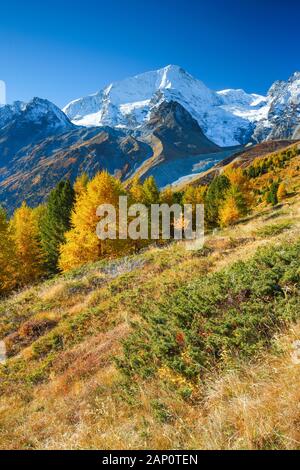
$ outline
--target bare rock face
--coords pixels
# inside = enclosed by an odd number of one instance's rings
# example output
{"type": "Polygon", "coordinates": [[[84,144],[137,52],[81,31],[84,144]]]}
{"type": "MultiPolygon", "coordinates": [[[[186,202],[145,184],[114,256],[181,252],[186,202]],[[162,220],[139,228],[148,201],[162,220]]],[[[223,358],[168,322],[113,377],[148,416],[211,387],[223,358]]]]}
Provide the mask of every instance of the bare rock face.
{"type": "Polygon", "coordinates": [[[165,153],[166,158],[170,158],[182,155],[197,155],[216,152],[220,151],[220,147],[208,139],[204,134],[198,123],[184,107],[175,101],[161,103],[159,107],[154,109],[151,114],[148,122],[141,129],[142,134],[147,135],[147,133],[151,133],[161,140],[165,153]]]}

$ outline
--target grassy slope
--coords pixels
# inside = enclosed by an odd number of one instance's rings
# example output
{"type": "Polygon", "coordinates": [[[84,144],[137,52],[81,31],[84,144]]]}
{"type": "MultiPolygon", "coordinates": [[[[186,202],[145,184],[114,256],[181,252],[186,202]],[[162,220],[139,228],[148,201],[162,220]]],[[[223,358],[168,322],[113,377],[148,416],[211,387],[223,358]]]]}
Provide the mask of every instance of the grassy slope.
{"type": "MultiPolygon", "coordinates": [[[[257,158],[261,158],[267,156],[275,155],[290,148],[295,147],[295,141],[270,141],[247,148],[241,152],[235,154],[230,157],[226,158],[212,168],[198,175],[191,179],[188,184],[194,186],[210,184],[214,177],[220,174],[226,166],[231,163],[235,164],[237,166],[246,167],[250,164],[257,158]]],[[[186,183],[180,183],[173,188],[179,191],[184,190],[186,183]]],[[[297,142],[298,147],[300,147],[300,143],[297,142]]],[[[297,160],[297,165],[299,165],[299,159],[297,160]]],[[[260,184],[263,182],[258,180],[260,184]]],[[[266,176],[269,177],[270,173],[266,176]]]]}
{"type": "Polygon", "coordinates": [[[300,326],[294,318],[299,299],[297,289],[287,293],[294,311],[288,322],[266,327],[271,334],[271,341],[261,347],[254,335],[254,354],[237,357],[233,354],[208,369],[199,383],[163,363],[155,375],[147,379],[137,373],[128,381],[116,366],[114,357],[123,355],[121,341],[130,337],[134,321],[143,326],[145,310],[152,311],[151,305],[171,305],[183,286],[190,287],[242,260],[250,260],[259,248],[265,246],[280,246],[287,242],[290,247],[299,240],[300,216],[300,202],[298,196],[299,178],[294,175],[292,184],[294,193],[281,207],[262,209],[236,226],[208,236],[205,249],[202,253],[187,252],[181,243],[171,245],[162,249],[152,248],[134,257],[110,263],[100,262],[23,291],[0,303],[0,339],[5,339],[10,358],[5,366],[0,366],[0,448],[233,448],[300,448],[299,408],[300,390],[299,364],[291,359],[293,341],[300,337],[300,326]],[[177,391],[192,387],[192,394],[188,396],[177,391]]]}

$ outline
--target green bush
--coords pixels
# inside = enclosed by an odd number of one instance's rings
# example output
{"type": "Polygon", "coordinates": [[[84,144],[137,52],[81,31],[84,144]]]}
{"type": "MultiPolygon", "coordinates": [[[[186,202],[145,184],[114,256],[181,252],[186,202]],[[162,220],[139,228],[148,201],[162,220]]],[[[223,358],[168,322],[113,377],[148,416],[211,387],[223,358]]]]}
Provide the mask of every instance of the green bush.
{"type": "Polygon", "coordinates": [[[211,368],[216,366],[225,367],[237,358],[251,358],[271,344],[274,334],[288,323],[299,317],[300,309],[299,287],[300,281],[300,241],[291,246],[284,245],[277,248],[273,247],[261,249],[252,260],[245,262],[240,261],[220,272],[197,278],[191,283],[179,289],[171,297],[163,299],[160,304],[156,305],[150,302],[140,307],[141,320],[133,324],[133,333],[125,340],[123,357],[117,360],[118,365],[125,375],[131,378],[135,376],[147,378],[156,374],[159,368],[167,367],[189,381],[200,381],[211,368]]]}
{"type": "Polygon", "coordinates": [[[261,228],[256,231],[256,235],[260,237],[270,237],[278,235],[286,230],[290,229],[291,228],[293,224],[290,222],[280,222],[282,223],[268,225],[261,228]]]}

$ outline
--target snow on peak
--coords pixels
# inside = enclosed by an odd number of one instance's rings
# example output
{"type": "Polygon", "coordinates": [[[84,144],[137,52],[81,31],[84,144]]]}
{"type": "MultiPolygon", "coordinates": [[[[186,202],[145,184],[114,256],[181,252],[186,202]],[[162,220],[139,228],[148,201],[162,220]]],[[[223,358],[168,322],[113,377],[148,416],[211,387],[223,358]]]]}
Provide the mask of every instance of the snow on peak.
{"type": "Polygon", "coordinates": [[[123,126],[131,128],[141,124],[149,114],[153,99],[157,104],[165,99],[167,100],[179,98],[180,94],[188,100],[195,98],[201,98],[203,102],[213,102],[215,98],[214,94],[201,82],[196,80],[181,68],[175,65],[169,65],[159,70],[148,72],[131,77],[124,80],[112,83],[97,93],[74,101],[67,105],[64,110],[68,117],[77,124],[88,125],[104,125],[123,126]]]}
{"type": "Polygon", "coordinates": [[[69,128],[73,127],[72,124],[66,115],[54,104],[48,100],[36,97],[24,105],[23,110],[25,116],[30,120],[40,122],[42,118],[47,120],[48,124],[54,127],[69,127],[69,128]]]}
{"type": "Polygon", "coordinates": [[[19,101],[17,101],[10,105],[9,104],[0,108],[0,128],[2,128],[15,119],[39,124],[42,123],[54,129],[61,130],[70,129],[74,127],[66,115],[56,106],[48,100],[36,97],[27,103],[19,101]]]}
{"type": "Polygon", "coordinates": [[[249,95],[242,90],[227,90],[218,93],[209,89],[203,82],[195,78],[177,65],[169,65],[160,69],[140,74],[111,84],[94,94],[71,102],[63,110],[76,125],[91,126],[99,126],[106,125],[114,127],[122,127],[130,129],[135,129],[150,119],[151,111],[165,101],[176,101],[186,108],[197,121],[207,137],[219,145],[224,146],[237,145],[246,141],[249,137],[249,133],[252,129],[252,122],[256,119],[250,114],[256,106],[260,107],[260,103],[265,99],[256,95],[249,95]]]}
{"type": "Polygon", "coordinates": [[[254,139],[258,141],[287,138],[293,138],[294,135],[300,124],[300,72],[296,72],[286,81],[281,80],[274,83],[269,90],[267,97],[267,105],[268,111],[264,119],[261,120],[258,124],[254,134],[254,139]]]}
{"type": "MultiPolygon", "coordinates": [[[[105,125],[130,129],[136,129],[150,119],[151,111],[157,107],[163,102],[176,101],[188,110],[193,118],[197,120],[203,131],[209,139],[221,146],[228,146],[248,143],[254,132],[257,138],[262,139],[278,121],[273,117],[284,113],[288,113],[293,107],[292,120],[292,128],[299,120],[298,111],[300,100],[300,72],[295,72],[288,81],[276,81],[270,89],[267,97],[256,94],[250,94],[241,89],[228,89],[216,92],[210,89],[201,81],[195,78],[177,65],[169,65],[160,69],[140,74],[111,84],[95,94],[73,101],[64,108],[64,113],[76,124],[86,126],[100,126],[105,125]]],[[[286,128],[284,135],[289,134],[286,128]]]]}
{"type": "Polygon", "coordinates": [[[233,105],[235,104],[241,106],[255,106],[266,101],[265,97],[260,95],[247,93],[242,89],[225,89],[217,92],[222,99],[225,105],[233,105]]]}
{"type": "Polygon", "coordinates": [[[296,80],[300,80],[300,71],[297,71],[293,73],[289,80],[291,82],[295,81],[296,80]]]}

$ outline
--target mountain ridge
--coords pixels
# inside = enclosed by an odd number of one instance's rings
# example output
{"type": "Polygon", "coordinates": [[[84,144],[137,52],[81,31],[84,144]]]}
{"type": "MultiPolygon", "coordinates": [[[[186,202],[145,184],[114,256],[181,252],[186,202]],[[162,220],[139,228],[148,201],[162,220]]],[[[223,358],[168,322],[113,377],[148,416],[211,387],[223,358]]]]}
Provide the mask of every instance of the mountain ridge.
{"type": "Polygon", "coordinates": [[[28,103],[18,102],[0,107],[0,201],[10,210],[20,204],[24,198],[33,205],[43,202],[49,191],[60,179],[69,178],[73,181],[83,170],[91,176],[104,169],[123,180],[130,178],[136,174],[143,179],[150,175],[155,177],[160,187],[186,182],[220,162],[224,158],[229,158],[248,142],[253,144],[265,141],[299,139],[300,130],[300,73],[296,72],[288,81],[278,81],[273,84],[266,97],[247,93],[241,89],[228,89],[217,92],[211,90],[202,82],[194,78],[180,67],[171,65],[157,71],[147,72],[110,85],[98,93],[72,102],[65,110],[69,116],[48,100],[35,98],[28,103]],[[89,111],[98,112],[85,115],[89,111]],[[90,125],[94,119],[96,125],[90,125]]]}
{"type": "Polygon", "coordinates": [[[279,81],[274,83],[266,96],[253,93],[247,93],[241,89],[227,89],[219,91],[210,90],[203,82],[195,78],[179,66],[169,65],[164,68],[140,74],[111,84],[94,94],[73,101],[65,106],[63,110],[75,124],[87,126],[92,125],[109,125],[113,127],[137,128],[149,120],[152,110],[164,101],[176,101],[186,108],[197,121],[207,137],[215,143],[221,146],[243,145],[249,142],[259,142],[267,138],[291,138],[295,130],[295,126],[300,119],[300,94],[297,90],[300,86],[300,73],[296,72],[286,81],[279,81]],[[287,125],[283,122],[286,115],[290,115],[290,109],[296,102],[296,109],[291,111],[292,116],[287,125]],[[283,100],[285,105],[279,108],[279,115],[274,120],[274,109],[278,109],[277,103],[283,100]]]}
{"type": "MultiPolygon", "coordinates": [[[[145,175],[152,175],[155,168],[156,176],[165,173],[161,165],[167,162],[170,166],[168,183],[192,171],[192,166],[208,158],[207,165],[213,165],[215,160],[210,160],[208,154],[215,153],[221,156],[221,149],[206,138],[196,120],[177,102],[161,103],[152,115],[152,119],[144,127],[135,132],[128,132],[123,129],[106,127],[79,127],[67,122],[61,133],[52,132],[41,140],[32,138],[33,144],[18,148],[15,144],[10,150],[7,143],[14,140],[15,128],[11,136],[9,126],[3,130],[6,140],[0,143],[0,156],[5,148],[10,151],[11,158],[9,162],[0,158],[0,202],[10,211],[25,200],[31,205],[37,205],[44,201],[50,191],[61,179],[69,179],[73,182],[84,171],[91,177],[100,170],[106,170],[123,181],[132,176],[139,170],[145,175]]],[[[26,120],[27,130],[32,128],[30,120],[26,120]]],[[[158,184],[165,184],[165,179],[158,178],[158,184]]]]}
{"type": "Polygon", "coordinates": [[[11,105],[6,105],[0,108],[0,167],[10,164],[15,155],[23,149],[23,153],[26,154],[26,148],[41,141],[50,136],[58,135],[76,128],[62,111],[55,105],[47,100],[35,97],[27,103],[21,102],[16,102],[11,105]]]}

